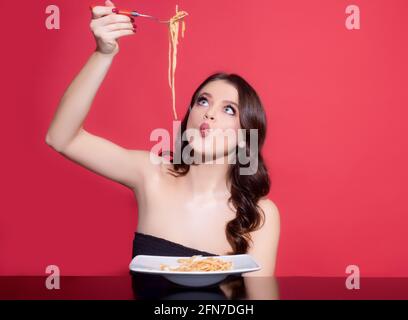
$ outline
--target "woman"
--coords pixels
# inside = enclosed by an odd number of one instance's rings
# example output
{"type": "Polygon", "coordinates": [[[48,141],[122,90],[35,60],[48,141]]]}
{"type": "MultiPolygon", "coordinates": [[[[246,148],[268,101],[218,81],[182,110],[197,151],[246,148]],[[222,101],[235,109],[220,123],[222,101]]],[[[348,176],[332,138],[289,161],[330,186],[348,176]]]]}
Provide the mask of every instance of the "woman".
{"type": "Polygon", "coordinates": [[[97,6],[92,9],[91,29],[97,42],[96,50],[65,92],[49,128],[46,138],[47,144],[67,158],[99,174],[130,188],[137,198],[139,219],[134,242],[133,256],[138,254],[179,255],[190,256],[195,254],[218,255],[248,253],[260,264],[261,270],[243,276],[273,276],[280,229],[279,212],[273,202],[266,198],[269,191],[269,178],[260,152],[264,141],[266,129],[266,118],[258,95],[246,81],[237,75],[215,74],[204,81],[195,92],[190,105],[181,125],[181,133],[194,130],[201,134],[192,136],[188,141],[178,141],[180,152],[175,151],[172,162],[165,161],[161,154],[155,155],[149,151],[125,149],[105,139],[87,132],[82,125],[89,111],[94,97],[119,50],[118,38],[135,34],[136,25],[129,17],[112,13],[113,2],[106,1],[105,6],[97,6]],[[238,129],[257,129],[257,144],[251,146],[248,131],[245,139],[231,138],[226,146],[217,144],[214,152],[210,138],[220,138],[224,132],[238,129]],[[222,163],[206,160],[228,160],[231,154],[237,156],[242,149],[246,154],[255,149],[256,171],[251,174],[242,174],[243,165],[238,162],[232,164],[227,161],[222,163]],[[181,154],[188,146],[191,150],[195,161],[187,163],[181,154]]]}

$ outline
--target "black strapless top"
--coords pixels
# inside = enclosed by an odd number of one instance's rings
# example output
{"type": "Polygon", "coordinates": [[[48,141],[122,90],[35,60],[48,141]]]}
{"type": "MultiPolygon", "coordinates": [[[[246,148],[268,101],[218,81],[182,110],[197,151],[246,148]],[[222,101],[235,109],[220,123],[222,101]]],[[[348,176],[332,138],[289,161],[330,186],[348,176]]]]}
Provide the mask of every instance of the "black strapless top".
{"type": "Polygon", "coordinates": [[[135,257],[137,255],[146,255],[169,256],[191,256],[195,255],[212,256],[217,256],[217,254],[202,251],[173,242],[166,239],[143,233],[139,232],[135,232],[133,243],[133,248],[132,257],[135,257]]]}
{"type": "MultiPolygon", "coordinates": [[[[200,299],[206,299],[227,300],[226,296],[217,284],[203,288],[187,288],[170,282],[159,275],[151,274],[137,273],[130,271],[132,278],[132,286],[134,294],[137,299],[157,300],[158,299],[181,299],[181,295],[185,299],[189,300],[200,299]]],[[[202,251],[173,242],[166,239],[139,232],[135,232],[133,243],[133,249],[132,256],[141,255],[179,256],[191,256],[195,255],[210,256],[218,256],[215,254],[202,251]]],[[[224,282],[235,281],[237,276],[229,275],[224,282]]],[[[238,275],[238,279],[242,285],[243,281],[238,275]]]]}

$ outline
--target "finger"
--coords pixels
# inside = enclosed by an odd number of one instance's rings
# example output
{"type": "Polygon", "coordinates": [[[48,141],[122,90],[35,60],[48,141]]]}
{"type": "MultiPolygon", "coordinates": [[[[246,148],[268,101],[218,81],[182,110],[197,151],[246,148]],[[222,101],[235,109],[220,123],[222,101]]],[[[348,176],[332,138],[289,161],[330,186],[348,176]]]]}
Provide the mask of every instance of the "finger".
{"type": "Polygon", "coordinates": [[[132,19],[129,17],[125,15],[117,14],[110,14],[108,15],[103,17],[96,20],[96,23],[99,25],[105,26],[106,25],[118,23],[124,23],[131,22],[132,19]]]}
{"type": "Polygon", "coordinates": [[[104,6],[93,6],[95,7],[91,7],[92,13],[92,17],[95,19],[103,17],[107,15],[112,14],[112,7],[104,6]]]}
{"type": "Polygon", "coordinates": [[[117,31],[113,31],[108,33],[108,36],[111,38],[116,40],[117,39],[124,36],[133,35],[135,34],[136,30],[135,31],[129,30],[119,30],[117,31]]]}
{"type": "Polygon", "coordinates": [[[106,26],[107,30],[109,31],[126,30],[132,30],[136,28],[136,25],[134,25],[131,23],[117,23],[115,24],[111,24],[106,26]]]}
{"type": "Polygon", "coordinates": [[[108,0],[105,1],[105,6],[114,7],[115,7],[115,6],[112,1],[108,0]]]}

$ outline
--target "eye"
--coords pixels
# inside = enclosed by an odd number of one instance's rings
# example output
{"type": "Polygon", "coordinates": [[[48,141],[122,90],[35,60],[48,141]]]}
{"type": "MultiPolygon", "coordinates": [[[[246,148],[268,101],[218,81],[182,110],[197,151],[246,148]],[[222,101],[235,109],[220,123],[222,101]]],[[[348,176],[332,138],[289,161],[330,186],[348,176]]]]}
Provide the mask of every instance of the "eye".
{"type": "Polygon", "coordinates": [[[235,109],[231,106],[229,106],[231,105],[227,106],[223,109],[226,110],[227,113],[231,115],[235,115],[236,113],[235,109]]]}
{"type": "Polygon", "coordinates": [[[197,103],[200,105],[201,105],[203,104],[199,104],[203,101],[204,101],[208,102],[206,98],[202,97],[201,97],[197,99],[197,103]]]}

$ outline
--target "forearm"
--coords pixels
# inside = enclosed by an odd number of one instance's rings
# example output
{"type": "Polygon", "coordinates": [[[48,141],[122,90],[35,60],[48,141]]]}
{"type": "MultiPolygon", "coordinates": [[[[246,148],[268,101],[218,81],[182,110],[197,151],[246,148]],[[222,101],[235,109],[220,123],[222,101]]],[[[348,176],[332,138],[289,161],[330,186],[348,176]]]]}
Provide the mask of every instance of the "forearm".
{"type": "Polygon", "coordinates": [[[46,139],[47,143],[57,149],[61,149],[74,138],[82,127],[88,113],[90,109],[95,96],[109,69],[113,60],[114,55],[109,55],[94,51],[84,66],[68,87],[61,99],[47,133],[46,139]]]}

